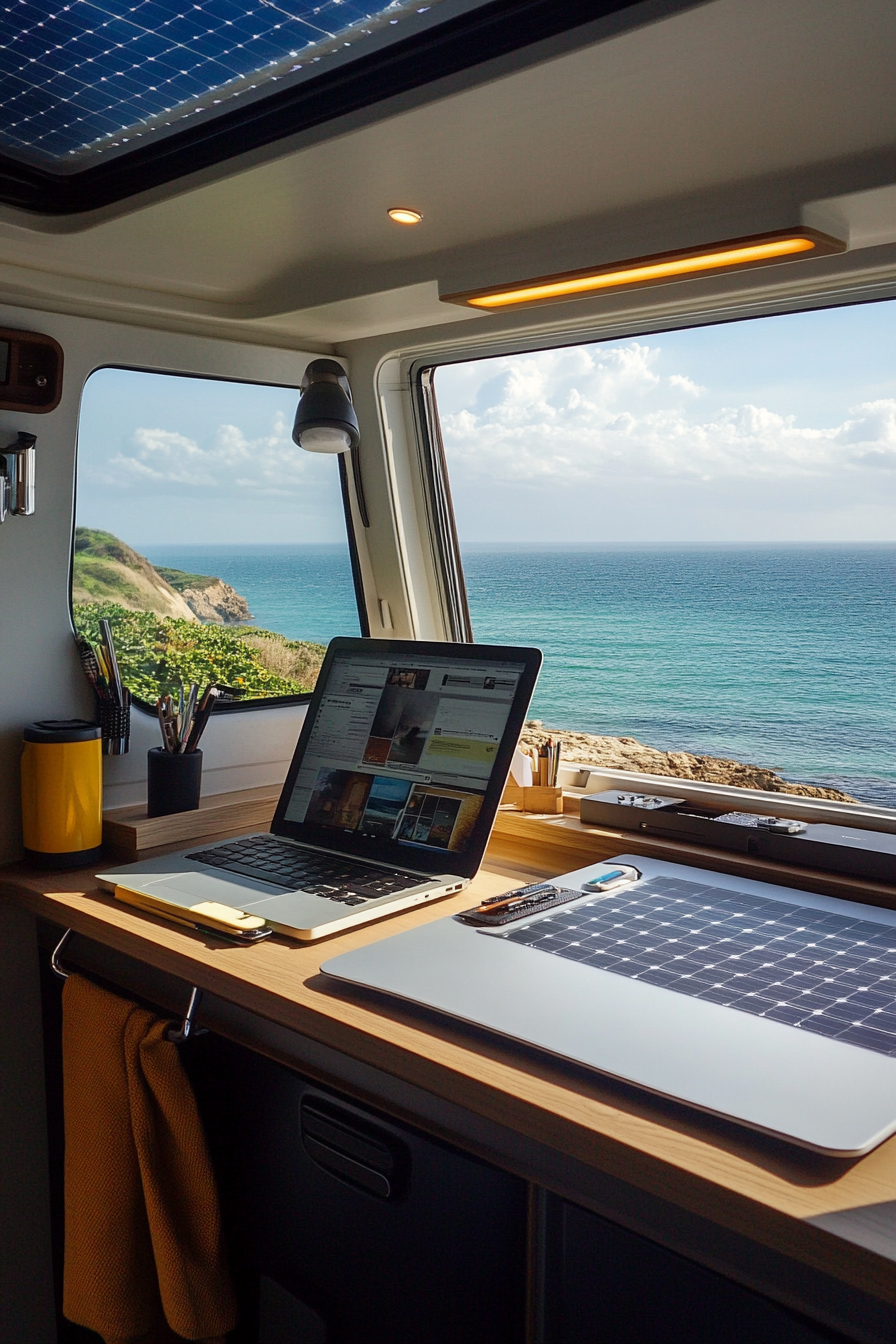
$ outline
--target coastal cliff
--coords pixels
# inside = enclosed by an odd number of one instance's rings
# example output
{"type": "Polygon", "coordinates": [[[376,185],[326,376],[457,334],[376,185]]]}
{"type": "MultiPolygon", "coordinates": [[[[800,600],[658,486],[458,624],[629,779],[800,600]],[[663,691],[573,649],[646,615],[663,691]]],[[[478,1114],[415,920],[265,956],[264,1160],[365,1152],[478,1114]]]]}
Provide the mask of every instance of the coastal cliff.
{"type": "Polygon", "coordinates": [[[113,602],[127,610],[153,612],[159,615],[207,623],[240,624],[252,619],[246,599],[217,577],[192,574],[173,569],[153,566],[147,559],[112,534],[101,530],[78,527],[75,534],[72,597],[73,603],[96,602],[113,602]]]}
{"type": "Polygon", "coordinates": [[[129,610],[154,612],[160,615],[194,621],[197,617],[183,596],[142,556],[112,534],[104,531],[79,527],[75,531],[72,589],[73,604],[112,602],[129,610]]]}
{"type": "Polygon", "coordinates": [[[218,622],[226,624],[237,624],[249,621],[252,617],[246,599],[230,586],[217,577],[194,574],[159,566],[156,572],[181,595],[198,619],[204,622],[218,622]]]}
{"type": "Polygon", "coordinates": [[[76,629],[94,644],[99,640],[99,620],[110,620],[124,680],[136,696],[152,705],[160,694],[176,693],[180,685],[218,681],[247,696],[259,697],[304,694],[314,687],[326,648],[246,624],[253,619],[245,598],[219,578],[155,566],[111,533],[80,527],[76,529],[72,593],[76,629]]]}
{"type": "Polygon", "coordinates": [[[537,746],[549,735],[560,742],[562,759],[566,762],[632,772],[667,776],[723,785],[844,802],[856,802],[852,796],[836,790],[788,781],[774,770],[730,759],[680,752],[666,752],[646,745],[631,737],[612,737],[544,728],[540,720],[530,720],[525,724],[520,740],[525,745],[537,746]]]}

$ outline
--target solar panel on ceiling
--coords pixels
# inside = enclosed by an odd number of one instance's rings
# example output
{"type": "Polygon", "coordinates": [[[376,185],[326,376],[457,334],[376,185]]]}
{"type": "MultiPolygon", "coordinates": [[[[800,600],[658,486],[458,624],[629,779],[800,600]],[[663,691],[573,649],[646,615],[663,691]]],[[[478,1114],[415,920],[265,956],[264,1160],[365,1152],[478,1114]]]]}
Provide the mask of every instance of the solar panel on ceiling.
{"type": "Polygon", "coordinates": [[[500,935],[515,943],[889,1055],[896,1055],[896,927],[678,879],[648,878],[624,892],[599,898],[500,935]]]}
{"type": "Polygon", "coordinates": [[[0,129],[0,151],[69,172],[151,142],[155,138],[188,127],[234,105],[322,73],[387,43],[413,34],[424,26],[476,7],[486,0],[411,0],[366,4],[361,0],[325,0],[317,5],[300,0],[73,0],[47,5],[44,0],[0,0],[0,79],[3,89],[3,123],[0,129]]]}

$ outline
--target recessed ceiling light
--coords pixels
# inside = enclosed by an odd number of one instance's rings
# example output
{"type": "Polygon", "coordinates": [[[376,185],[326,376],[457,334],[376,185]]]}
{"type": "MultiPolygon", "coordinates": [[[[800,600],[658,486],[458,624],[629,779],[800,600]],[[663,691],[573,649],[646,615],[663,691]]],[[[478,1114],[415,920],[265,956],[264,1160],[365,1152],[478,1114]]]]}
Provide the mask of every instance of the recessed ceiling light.
{"type": "Polygon", "coordinates": [[[418,211],[409,208],[401,207],[389,208],[387,212],[390,219],[397,223],[405,225],[414,225],[422,221],[422,214],[418,211]]]}
{"type": "Polygon", "coordinates": [[[843,241],[811,229],[800,229],[726,241],[697,248],[632,259],[606,266],[538,278],[514,284],[441,296],[443,301],[489,310],[520,304],[540,303],[587,296],[604,291],[644,286],[715,271],[749,268],[804,256],[821,256],[845,251],[847,246],[843,241]]]}

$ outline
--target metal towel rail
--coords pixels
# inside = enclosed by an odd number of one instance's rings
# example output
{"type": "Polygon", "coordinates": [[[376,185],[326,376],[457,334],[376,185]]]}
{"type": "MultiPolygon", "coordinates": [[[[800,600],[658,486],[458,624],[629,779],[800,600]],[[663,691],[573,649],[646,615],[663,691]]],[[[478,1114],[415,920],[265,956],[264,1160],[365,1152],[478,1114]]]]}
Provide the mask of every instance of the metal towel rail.
{"type": "MultiPolygon", "coordinates": [[[[205,1029],[196,1026],[195,1018],[202,998],[202,990],[193,985],[186,1013],[180,1028],[175,1028],[168,1032],[168,1039],[176,1044],[182,1044],[192,1036],[206,1034],[205,1029]]],[[[73,930],[67,928],[53,950],[50,959],[50,966],[55,975],[64,980],[69,978],[69,973],[62,965],[59,958],[73,930]]]]}

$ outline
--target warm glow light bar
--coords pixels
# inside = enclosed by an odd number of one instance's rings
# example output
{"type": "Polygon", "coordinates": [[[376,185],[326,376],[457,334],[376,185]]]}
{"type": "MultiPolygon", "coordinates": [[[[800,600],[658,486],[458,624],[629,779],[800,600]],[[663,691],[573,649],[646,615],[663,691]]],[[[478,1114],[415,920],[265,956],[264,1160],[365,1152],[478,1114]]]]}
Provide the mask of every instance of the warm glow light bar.
{"type": "Polygon", "coordinates": [[[846,245],[843,241],[811,229],[800,229],[728,241],[699,248],[634,259],[604,267],[539,278],[519,284],[442,296],[444,301],[487,310],[501,309],[512,305],[548,302],[584,296],[601,291],[648,285],[718,270],[753,267],[809,255],[818,256],[846,251],[846,245]]]}

